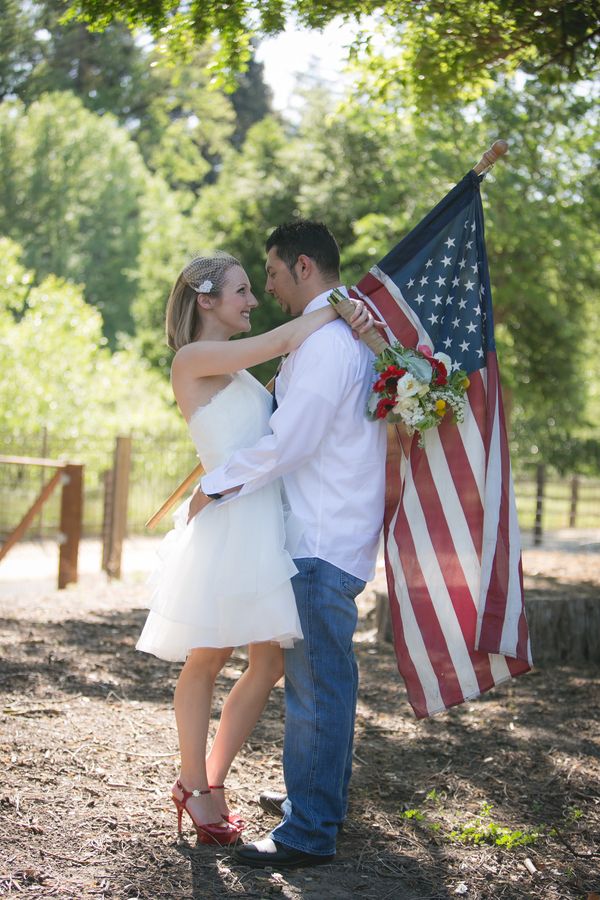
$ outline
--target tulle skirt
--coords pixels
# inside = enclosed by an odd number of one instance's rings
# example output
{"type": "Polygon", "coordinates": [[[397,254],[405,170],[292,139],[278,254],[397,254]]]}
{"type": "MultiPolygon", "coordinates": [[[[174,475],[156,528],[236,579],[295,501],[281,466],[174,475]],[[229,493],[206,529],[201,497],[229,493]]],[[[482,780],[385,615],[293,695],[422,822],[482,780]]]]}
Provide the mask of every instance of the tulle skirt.
{"type": "Polygon", "coordinates": [[[247,495],[221,503],[211,503],[187,525],[188,500],[174,514],[174,529],[167,534],[159,549],[159,563],[149,580],[154,589],[148,617],[136,648],[170,661],[183,661],[194,647],[233,647],[255,642],[272,641],[288,647],[303,638],[290,579],[297,571],[286,545],[286,530],[278,482],[273,483],[247,495]]]}

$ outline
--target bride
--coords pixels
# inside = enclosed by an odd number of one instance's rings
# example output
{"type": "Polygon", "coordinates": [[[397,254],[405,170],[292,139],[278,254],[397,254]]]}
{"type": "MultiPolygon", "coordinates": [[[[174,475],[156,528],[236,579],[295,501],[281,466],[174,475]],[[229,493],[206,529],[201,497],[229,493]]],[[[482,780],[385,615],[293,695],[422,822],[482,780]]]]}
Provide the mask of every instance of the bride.
{"type": "MultiPolygon", "coordinates": [[[[185,661],[176,686],[174,702],[181,760],[180,773],[172,789],[180,834],[183,811],[188,812],[200,842],[227,845],[238,839],[244,823],[229,811],[224,794],[224,781],[234,757],[256,724],[271,690],[283,674],[283,647],[303,638],[290,580],[297,571],[292,559],[293,548],[286,534],[280,482],[273,482],[243,497],[213,500],[187,523],[189,500],[175,513],[176,528],[165,538],[150,611],[136,648],[166,660],[185,661]],[[249,644],[249,664],[227,697],[210,753],[206,754],[214,681],[236,646],[249,644]]],[[[193,259],[179,275],[168,300],[166,319],[168,345],[176,352],[170,373],[175,397],[206,472],[221,464],[238,448],[250,446],[269,431],[272,395],[244,369],[294,350],[315,331],[337,317],[330,307],[311,312],[261,335],[229,342],[233,334],[251,331],[250,316],[258,304],[245,271],[236,258],[222,252],[193,259]]],[[[373,321],[361,303],[357,305],[352,324],[356,332],[363,332],[373,321]]]]}

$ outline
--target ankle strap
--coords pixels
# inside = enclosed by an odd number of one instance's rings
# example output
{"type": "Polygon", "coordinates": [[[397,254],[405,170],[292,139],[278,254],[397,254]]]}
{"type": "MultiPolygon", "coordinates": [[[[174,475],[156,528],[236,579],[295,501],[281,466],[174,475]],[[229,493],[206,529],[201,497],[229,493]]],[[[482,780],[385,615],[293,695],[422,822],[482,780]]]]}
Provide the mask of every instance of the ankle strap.
{"type": "Polygon", "coordinates": [[[218,789],[223,790],[225,789],[225,785],[223,784],[219,784],[221,785],[209,785],[210,790],[214,790],[218,789]]]}
{"type": "Polygon", "coordinates": [[[188,790],[184,787],[179,778],[176,783],[178,788],[183,792],[183,799],[185,803],[191,796],[198,797],[198,796],[210,794],[210,788],[203,790],[198,789],[188,790]]]}

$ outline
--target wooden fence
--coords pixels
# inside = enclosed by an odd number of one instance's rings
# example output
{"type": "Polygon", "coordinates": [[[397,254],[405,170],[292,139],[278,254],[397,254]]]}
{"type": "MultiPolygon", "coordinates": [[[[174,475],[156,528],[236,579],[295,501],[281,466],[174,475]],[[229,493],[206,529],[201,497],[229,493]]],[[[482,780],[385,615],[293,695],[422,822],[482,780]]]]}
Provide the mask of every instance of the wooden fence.
{"type": "Polygon", "coordinates": [[[78,554],[82,520],[83,504],[83,465],[62,460],[43,458],[0,455],[0,467],[16,467],[20,470],[41,470],[42,474],[49,469],[55,469],[54,474],[46,481],[42,480],[41,490],[19,519],[12,523],[12,527],[0,547],[0,562],[15,545],[25,537],[36,516],[41,515],[44,507],[60,486],[60,518],[55,537],[59,545],[58,578],[58,588],[61,589],[78,580],[78,554]]]}
{"type": "MultiPolygon", "coordinates": [[[[45,433],[29,436],[0,434],[0,454],[15,456],[39,456],[42,448],[53,458],[76,456],[86,465],[85,500],[83,518],[83,536],[104,538],[104,568],[117,577],[119,549],[125,535],[145,534],[144,523],[197,461],[194,449],[185,433],[155,435],[137,434],[114,439],[90,435],[65,439],[45,433]]],[[[536,542],[542,542],[544,532],[567,528],[600,528],[600,480],[580,476],[560,477],[541,466],[515,476],[515,489],[521,529],[534,533],[536,542]]],[[[28,467],[0,466],[0,540],[3,541],[30,506],[40,490],[40,473],[28,467]]],[[[27,537],[50,538],[56,535],[59,518],[59,497],[53,497],[29,526],[27,537]]],[[[167,515],[157,530],[158,534],[169,529],[171,519],[167,515]]]]}

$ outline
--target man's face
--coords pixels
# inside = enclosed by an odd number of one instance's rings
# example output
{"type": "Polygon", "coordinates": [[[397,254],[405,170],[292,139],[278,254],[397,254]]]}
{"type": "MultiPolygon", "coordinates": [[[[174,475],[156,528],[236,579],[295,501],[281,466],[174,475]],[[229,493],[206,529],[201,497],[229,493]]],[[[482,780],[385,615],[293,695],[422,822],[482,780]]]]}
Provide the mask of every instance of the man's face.
{"type": "Polygon", "coordinates": [[[302,312],[303,307],[300,295],[299,286],[295,271],[296,267],[290,272],[284,261],[279,258],[276,247],[272,247],[268,252],[265,266],[267,275],[265,290],[275,298],[282,309],[286,314],[295,316],[302,312]]]}

